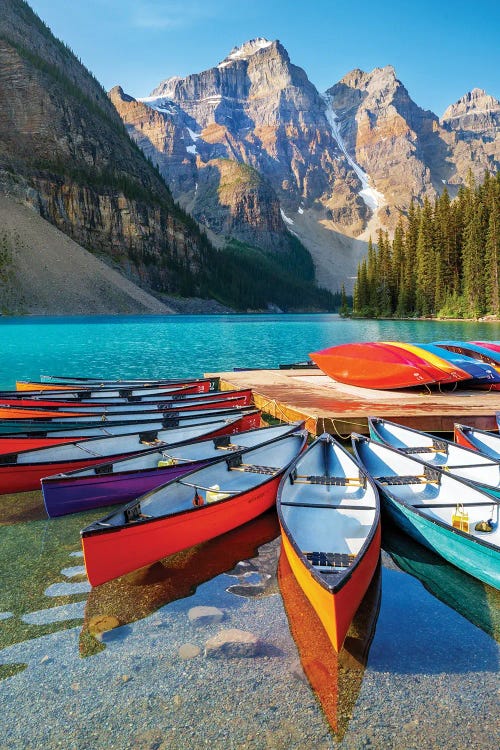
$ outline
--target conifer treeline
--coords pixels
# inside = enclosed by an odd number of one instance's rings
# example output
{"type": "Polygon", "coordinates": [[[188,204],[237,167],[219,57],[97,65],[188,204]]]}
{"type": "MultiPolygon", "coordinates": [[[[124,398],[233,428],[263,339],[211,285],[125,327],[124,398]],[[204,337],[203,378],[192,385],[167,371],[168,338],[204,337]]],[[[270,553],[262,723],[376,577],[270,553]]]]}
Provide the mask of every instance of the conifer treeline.
{"type": "Polygon", "coordinates": [[[470,172],[466,187],[461,187],[456,198],[452,202],[446,188],[433,204],[426,198],[421,206],[411,205],[407,217],[400,219],[391,243],[387,233],[379,230],[377,248],[369,241],[367,257],[359,264],[353,299],[353,314],[364,317],[394,317],[423,316],[476,318],[487,314],[498,315],[500,311],[500,172],[494,177],[487,173],[482,186],[476,186],[470,172]]]}

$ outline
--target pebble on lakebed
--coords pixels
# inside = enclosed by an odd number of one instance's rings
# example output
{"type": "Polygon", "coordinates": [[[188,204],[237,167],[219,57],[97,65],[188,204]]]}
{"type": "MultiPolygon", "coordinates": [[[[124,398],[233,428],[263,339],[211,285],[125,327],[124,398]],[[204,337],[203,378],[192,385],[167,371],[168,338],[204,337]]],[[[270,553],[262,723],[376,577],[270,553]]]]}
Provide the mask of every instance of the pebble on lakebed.
{"type": "Polygon", "coordinates": [[[206,641],[205,646],[205,656],[213,658],[236,657],[253,657],[257,655],[261,649],[262,643],[257,636],[250,632],[232,628],[223,630],[206,641]]]}
{"type": "Polygon", "coordinates": [[[114,615],[96,615],[91,618],[88,624],[88,630],[91,635],[97,636],[120,626],[120,621],[114,615]]]}
{"type": "Polygon", "coordinates": [[[201,653],[201,649],[197,646],[189,643],[185,643],[179,647],[178,652],[179,657],[184,660],[188,660],[197,657],[201,653]]]}
{"type": "Polygon", "coordinates": [[[196,606],[189,609],[188,614],[189,621],[196,626],[201,626],[220,623],[224,616],[224,612],[218,608],[213,606],[196,606]]]}

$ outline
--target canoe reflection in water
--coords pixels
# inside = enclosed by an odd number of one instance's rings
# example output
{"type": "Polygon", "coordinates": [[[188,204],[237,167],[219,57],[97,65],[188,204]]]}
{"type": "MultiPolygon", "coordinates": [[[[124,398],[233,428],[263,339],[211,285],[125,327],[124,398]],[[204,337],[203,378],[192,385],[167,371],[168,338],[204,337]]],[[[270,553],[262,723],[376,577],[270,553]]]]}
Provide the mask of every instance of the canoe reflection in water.
{"type": "Polygon", "coordinates": [[[337,654],[333,648],[330,639],[319,618],[298,584],[282,547],[278,567],[278,582],[292,635],[298,650],[302,667],[337,740],[342,739],[348,727],[361,686],[370,648],[375,632],[381,598],[381,567],[379,563],[366,594],[352,621],[341,651],[337,654]]]}
{"type": "Polygon", "coordinates": [[[167,557],[151,565],[92,588],[86,603],[83,627],[80,636],[80,653],[82,657],[90,656],[104,649],[105,645],[101,640],[102,633],[147,617],[168,603],[193,595],[197,587],[221,574],[231,570],[241,561],[255,556],[259,547],[278,537],[280,529],[274,509],[244,525],[215,538],[167,557]]]}
{"type": "Polygon", "coordinates": [[[427,591],[500,643],[500,591],[463,572],[427,548],[415,542],[407,535],[403,535],[389,520],[384,518],[382,545],[400,569],[420,580],[427,591]]]}

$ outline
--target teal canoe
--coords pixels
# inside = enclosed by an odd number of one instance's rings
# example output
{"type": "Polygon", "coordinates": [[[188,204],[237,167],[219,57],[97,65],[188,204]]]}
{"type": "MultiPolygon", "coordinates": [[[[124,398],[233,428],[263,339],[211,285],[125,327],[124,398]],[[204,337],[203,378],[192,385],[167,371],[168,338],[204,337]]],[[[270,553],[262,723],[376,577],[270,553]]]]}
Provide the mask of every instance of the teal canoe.
{"type": "Polygon", "coordinates": [[[360,435],[352,434],[353,449],[356,456],[376,482],[380,493],[383,509],[402,530],[417,541],[432,550],[457,567],[494,588],[500,589],[500,552],[499,501],[477,488],[472,482],[452,476],[447,472],[428,465],[414,457],[360,435]],[[481,531],[475,527],[491,520],[491,531],[481,531]]]}

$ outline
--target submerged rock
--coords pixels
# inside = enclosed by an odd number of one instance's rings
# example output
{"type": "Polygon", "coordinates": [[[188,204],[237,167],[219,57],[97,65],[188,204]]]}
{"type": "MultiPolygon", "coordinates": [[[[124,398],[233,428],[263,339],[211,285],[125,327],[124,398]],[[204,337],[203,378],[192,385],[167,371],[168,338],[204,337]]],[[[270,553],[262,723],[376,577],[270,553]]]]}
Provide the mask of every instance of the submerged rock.
{"type": "Polygon", "coordinates": [[[189,643],[184,643],[186,644],[181,645],[178,652],[179,657],[184,660],[188,660],[197,657],[201,653],[201,649],[197,646],[193,644],[189,643]]]}
{"type": "Polygon", "coordinates": [[[232,628],[221,631],[205,643],[205,656],[214,658],[253,657],[259,653],[262,643],[256,635],[250,632],[232,628]]]}
{"type": "Polygon", "coordinates": [[[202,626],[210,624],[215,624],[221,622],[224,616],[223,611],[216,607],[212,606],[197,606],[191,608],[188,612],[188,617],[191,623],[196,626],[202,626]]]}

